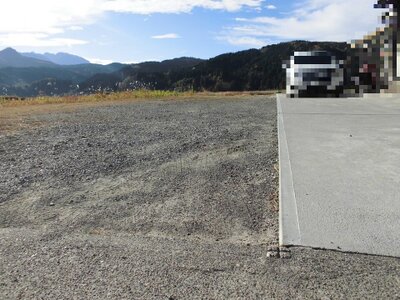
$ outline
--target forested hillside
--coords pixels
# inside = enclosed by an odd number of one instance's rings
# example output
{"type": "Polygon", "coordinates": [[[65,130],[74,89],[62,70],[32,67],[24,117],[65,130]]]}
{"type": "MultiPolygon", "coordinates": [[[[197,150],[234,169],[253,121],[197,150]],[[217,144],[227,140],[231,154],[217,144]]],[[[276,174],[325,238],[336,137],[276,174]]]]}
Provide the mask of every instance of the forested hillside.
{"type": "Polygon", "coordinates": [[[236,91],[282,89],[285,85],[285,72],[282,68],[282,62],[288,59],[296,51],[327,50],[335,54],[341,58],[346,58],[347,43],[321,42],[294,41],[290,42],[267,46],[261,49],[254,49],[233,53],[224,54],[205,61],[191,61],[192,66],[179,65],[182,67],[169,68],[158,65],[152,65],[147,63],[124,68],[120,73],[120,84],[111,81],[108,88],[126,88],[130,86],[139,85],[154,89],[168,90],[223,91],[236,91]]]}

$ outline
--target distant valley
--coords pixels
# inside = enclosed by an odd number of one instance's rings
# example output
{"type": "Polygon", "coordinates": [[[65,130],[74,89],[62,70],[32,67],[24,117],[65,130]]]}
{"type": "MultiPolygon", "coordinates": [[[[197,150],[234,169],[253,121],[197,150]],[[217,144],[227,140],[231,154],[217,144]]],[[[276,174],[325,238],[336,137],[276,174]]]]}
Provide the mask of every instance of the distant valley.
{"type": "Polygon", "coordinates": [[[105,65],[92,64],[83,58],[65,53],[51,54],[19,53],[10,47],[0,51],[0,95],[9,95],[23,97],[31,97],[41,95],[68,95],[140,89],[176,90],[181,91],[191,90],[198,91],[236,91],[282,89],[285,84],[285,73],[282,69],[282,61],[288,58],[294,51],[327,50],[344,57],[347,49],[347,43],[294,41],[233,53],[227,53],[207,60],[185,57],[158,62],[145,62],[131,65],[116,63],[105,65]]]}

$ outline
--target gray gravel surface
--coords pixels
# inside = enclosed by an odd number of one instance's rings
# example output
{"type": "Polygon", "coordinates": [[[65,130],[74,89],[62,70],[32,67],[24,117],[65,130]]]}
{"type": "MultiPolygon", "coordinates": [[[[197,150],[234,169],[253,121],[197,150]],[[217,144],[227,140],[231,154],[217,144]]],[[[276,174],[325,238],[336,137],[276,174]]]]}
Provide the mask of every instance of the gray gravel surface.
{"type": "Polygon", "coordinates": [[[269,257],[268,247],[277,243],[278,219],[276,198],[277,174],[276,99],[263,96],[134,102],[87,107],[67,112],[61,111],[30,116],[40,127],[0,136],[0,299],[297,299],[347,299],[351,298],[390,299],[400,298],[400,259],[297,248],[276,256],[269,257]]]}

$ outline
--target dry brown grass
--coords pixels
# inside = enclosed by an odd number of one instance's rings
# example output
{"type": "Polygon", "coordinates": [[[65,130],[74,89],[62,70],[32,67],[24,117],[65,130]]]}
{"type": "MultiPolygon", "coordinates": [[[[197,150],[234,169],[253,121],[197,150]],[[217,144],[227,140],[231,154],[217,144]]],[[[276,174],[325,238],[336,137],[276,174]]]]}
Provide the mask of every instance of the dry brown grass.
{"type": "Polygon", "coordinates": [[[40,97],[21,99],[12,97],[6,98],[0,98],[0,135],[44,125],[35,120],[35,115],[44,114],[55,112],[65,112],[74,111],[81,108],[103,105],[107,105],[117,102],[131,102],[153,100],[158,100],[197,99],[201,100],[208,99],[223,99],[226,97],[241,99],[246,96],[263,95],[274,95],[277,91],[236,92],[198,92],[200,93],[190,92],[156,91],[141,90],[136,91],[121,92],[106,94],[97,94],[77,96],[49,97],[40,97]]]}
{"type": "Polygon", "coordinates": [[[195,94],[192,92],[184,92],[162,91],[138,90],[137,91],[133,91],[110,93],[108,94],[100,93],[88,95],[72,96],[56,96],[52,97],[48,96],[22,99],[12,99],[0,98],[0,107],[10,107],[30,105],[56,104],[73,103],[86,103],[97,102],[125,100],[148,99],[164,99],[169,98],[190,97],[195,94]]]}
{"type": "Polygon", "coordinates": [[[0,109],[4,107],[13,107],[52,104],[65,104],[88,103],[93,103],[113,101],[139,100],[158,99],[168,99],[191,98],[195,96],[200,98],[217,97],[239,97],[253,95],[274,95],[279,91],[261,91],[239,92],[198,92],[200,93],[192,92],[157,91],[143,90],[138,90],[136,91],[131,91],[111,93],[107,94],[101,93],[88,95],[74,96],[56,96],[52,97],[48,96],[22,99],[12,99],[0,97],[0,109]]]}

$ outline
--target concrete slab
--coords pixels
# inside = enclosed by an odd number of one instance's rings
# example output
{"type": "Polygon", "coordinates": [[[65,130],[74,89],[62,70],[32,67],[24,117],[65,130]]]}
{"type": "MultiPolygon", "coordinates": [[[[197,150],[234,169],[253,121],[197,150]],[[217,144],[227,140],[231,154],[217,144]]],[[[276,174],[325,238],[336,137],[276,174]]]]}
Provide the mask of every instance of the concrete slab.
{"type": "Polygon", "coordinates": [[[297,245],[389,256],[400,256],[400,96],[344,99],[290,99],[283,95],[278,95],[278,118],[280,165],[280,242],[284,245],[297,245]]]}

